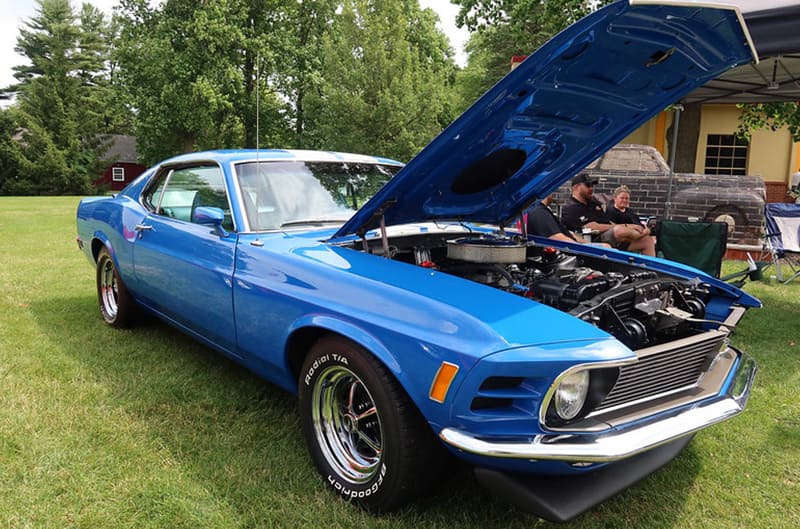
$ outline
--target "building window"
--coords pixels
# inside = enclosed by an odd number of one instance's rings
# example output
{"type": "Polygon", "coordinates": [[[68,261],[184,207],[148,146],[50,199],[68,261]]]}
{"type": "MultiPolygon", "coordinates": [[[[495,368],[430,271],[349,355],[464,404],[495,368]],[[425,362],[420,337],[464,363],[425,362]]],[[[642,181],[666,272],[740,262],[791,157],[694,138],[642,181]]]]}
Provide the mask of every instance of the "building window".
{"type": "Polygon", "coordinates": [[[116,182],[124,182],[125,180],[125,171],[123,167],[113,167],[112,170],[112,180],[116,182]]]}
{"type": "Polygon", "coordinates": [[[705,173],[715,175],[745,175],[747,168],[747,157],[749,145],[745,140],[741,139],[734,135],[714,134],[708,134],[705,159],[705,173]]]}

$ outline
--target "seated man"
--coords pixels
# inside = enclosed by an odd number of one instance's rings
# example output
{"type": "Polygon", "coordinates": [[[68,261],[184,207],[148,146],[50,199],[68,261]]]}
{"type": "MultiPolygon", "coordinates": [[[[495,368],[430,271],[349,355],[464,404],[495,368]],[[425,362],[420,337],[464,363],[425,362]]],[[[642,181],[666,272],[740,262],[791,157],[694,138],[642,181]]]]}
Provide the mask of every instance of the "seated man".
{"type": "MultiPolygon", "coordinates": [[[[568,242],[588,243],[584,239],[574,234],[567,229],[556,215],[549,207],[555,197],[553,193],[540,201],[533,209],[528,212],[527,217],[526,230],[529,235],[535,235],[568,242]]],[[[608,247],[608,244],[599,243],[595,245],[608,247]]]]}
{"type": "Polygon", "coordinates": [[[568,230],[564,226],[555,214],[549,207],[555,195],[551,194],[537,203],[533,209],[528,212],[527,217],[526,229],[528,234],[540,236],[568,242],[577,242],[576,237],[568,230]]]}
{"type": "Polygon", "coordinates": [[[593,196],[593,189],[597,181],[582,173],[572,178],[572,194],[567,205],[562,212],[562,220],[567,229],[579,232],[584,228],[595,230],[599,233],[600,241],[607,243],[613,247],[641,253],[651,256],[655,256],[655,240],[643,226],[631,224],[613,224],[604,211],[601,205],[593,196]]]}

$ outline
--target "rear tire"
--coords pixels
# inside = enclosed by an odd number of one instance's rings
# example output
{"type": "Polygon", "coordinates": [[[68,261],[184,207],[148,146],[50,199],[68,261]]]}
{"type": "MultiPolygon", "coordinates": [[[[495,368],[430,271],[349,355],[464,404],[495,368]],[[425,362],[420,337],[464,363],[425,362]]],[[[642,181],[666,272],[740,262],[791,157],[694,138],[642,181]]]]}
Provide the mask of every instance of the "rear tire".
{"type": "Polygon", "coordinates": [[[119,275],[117,268],[110,254],[106,248],[102,248],[98,255],[96,273],[97,294],[100,311],[105,322],[114,328],[129,328],[133,323],[136,310],[135,304],[119,275]]]}
{"type": "Polygon", "coordinates": [[[363,348],[341,337],[328,335],[315,343],[304,361],[299,380],[299,402],[302,428],[312,459],[327,485],[343,498],[373,512],[386,512],[399,507],[431,488],[440,475],[440,468],[445,459],[442,446],[434,437],[427,423],[403,389],[388,370],[363,348]]]}

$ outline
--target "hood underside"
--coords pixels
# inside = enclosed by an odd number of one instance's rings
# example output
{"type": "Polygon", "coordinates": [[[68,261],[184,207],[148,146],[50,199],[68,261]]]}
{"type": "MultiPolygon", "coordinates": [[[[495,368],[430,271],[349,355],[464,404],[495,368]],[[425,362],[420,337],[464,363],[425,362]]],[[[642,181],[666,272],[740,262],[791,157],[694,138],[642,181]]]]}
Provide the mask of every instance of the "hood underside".
{"type": "Polygon", "coordinates": [[[421,221],[454,220],[504,225],[535,201],[544,197],[657,113],[695,88],[733,67],[755,60],[747,33],[738,10],[687,6],[680,2],[653,3],[648,0],[619,1],[597,11],[562,31],[494,86],[415,157],[335,234],[334,238],[363,233],[379,226],[382,216],[387,226],[421,221]]]}

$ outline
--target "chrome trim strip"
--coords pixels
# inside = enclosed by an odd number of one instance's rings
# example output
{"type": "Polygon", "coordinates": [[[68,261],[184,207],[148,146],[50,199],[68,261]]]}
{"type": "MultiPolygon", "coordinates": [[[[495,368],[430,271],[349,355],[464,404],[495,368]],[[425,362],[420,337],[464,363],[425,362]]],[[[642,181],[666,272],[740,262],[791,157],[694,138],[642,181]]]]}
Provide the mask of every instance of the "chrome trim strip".
{"type": "Polygon", "coordinates": [[[727,393],[709,402],[701,402],[687,409],[674,410],[661,415],[646,424],[589,434],[542,434],[523,442],[493,442],[454,428],[445,428],[438,434],[443,441],[458,449],[474,454],[490,457],[591,462],[609,462],[626,458],[662,445],[738,415],[744,410],[757,369],[756,362],[746,354],[740,352],[733,381],[727,393]]]}
{"type": "Polygon", "coordinates": [[[675,340],[662,344],[648,347],[636,350],[637,357],[642,358],[669,351],[683,350],[689,347],[712,342],[717,339],[721,339],[729,335],[731,331],[721,326],[719,329],[708,330],[688,337],[675,340]]]}
{"type": "MultiPolygon", "coordinates": [[[[539,411],[539,418],[540,424],[552,431],[569,430],[567,428],[548,425],[546,419],[546,413],[553,395],[558,385],[565,376],[582,368],[613,367],[623,367],[627,365],[632,365],[652,355],[683,348],[694,346],[718,338],[725,338],[730,334],[730,330],[721,326],[718,330],[710,330],[701,334],[673,341],[668,343],[636,350],[636,358],[620,362],[585,364],[574,366],[559,375],[546,393],[539,411]]],[[[599,415],[605,415],[609,412],[635,406],[644,402],[663,398],[677,392],[684,391],[688,388],[682,387],[669,390],[632,401],[624,402],[609,408],[605,408],[588,414],[585,418],[589,418],[599,415]]],[[[727,343],[724,344],[725,349],[721,348],[717,356],[727,350],[727,343]]],[[[697,387],[698,381],[688,387],[697,387]]]]}
{"type": "Polygon", "coordinates": [[[634,357],[626,359],[611,361],[580,364],[571,367],[559,374],[550,386],[544,396],[539,411],[539,423],[546,426],[546,415],[551,401],[556,390],[564,378],[572,374],[582,370],[590,370],[600,368],[620,367],[637,363],[639,357],[634,357]]]}

